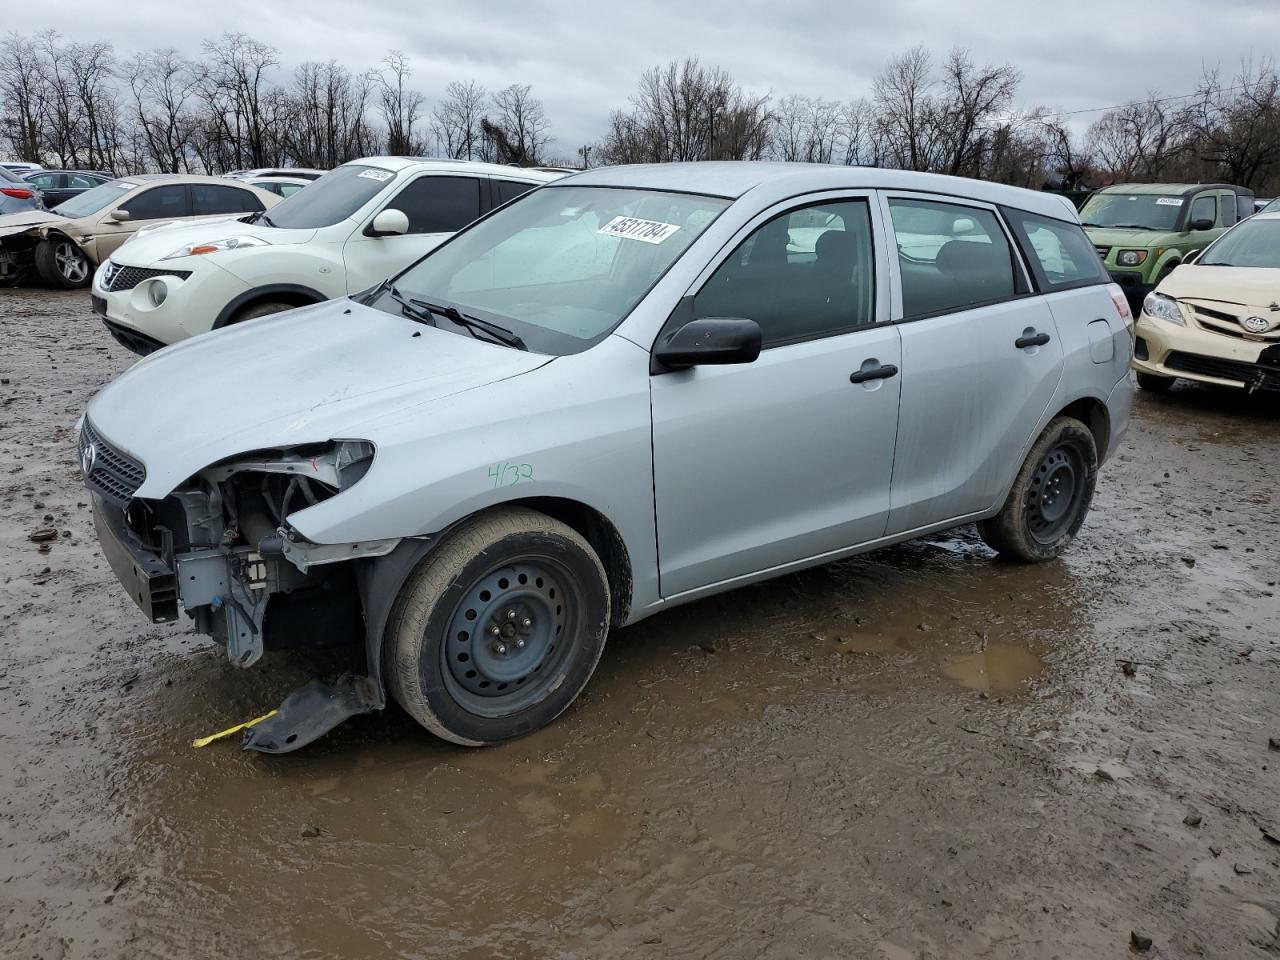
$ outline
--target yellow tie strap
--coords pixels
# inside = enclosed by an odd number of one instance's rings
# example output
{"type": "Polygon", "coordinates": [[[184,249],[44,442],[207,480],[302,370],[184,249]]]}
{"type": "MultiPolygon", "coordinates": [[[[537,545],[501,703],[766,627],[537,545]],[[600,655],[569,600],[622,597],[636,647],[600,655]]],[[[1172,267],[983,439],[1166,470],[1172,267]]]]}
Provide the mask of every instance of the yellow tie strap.
{"type": "Polygon", "coordinates": [[[192,741],[192,748],[202,748],[214,742],[228,737],[236,733],[254,726],[274,716],[279,712],[276,708],[268,713],[255,719],[239,724],[214,734],[192,741]]]}

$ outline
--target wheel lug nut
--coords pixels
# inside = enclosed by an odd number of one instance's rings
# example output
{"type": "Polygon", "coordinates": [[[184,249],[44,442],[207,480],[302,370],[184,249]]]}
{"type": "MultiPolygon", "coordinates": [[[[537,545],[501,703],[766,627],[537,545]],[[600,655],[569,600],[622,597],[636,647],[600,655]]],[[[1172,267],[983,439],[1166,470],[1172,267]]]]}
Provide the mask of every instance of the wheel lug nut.
{"type": "Polygon", "coordinates": [[[495,646],[494,650],[497,655],[502,656],[507,653],[507,648],[505,644],[500,643],[495,646]]]}
{"type": "Polygon", "coordinates": [[[531,627],[533,622],[531,618],[526,617],[521,621],[521,625],[526,628],[531,627]]]}
{"type": "Polygon", "coordinates": [[[488,633],[493,636],[498,636],[500,632],[500,628],[496,625],[491,625],[488,629],[488,633]]]}
{"type": "Polygon", "coordinates": [[[525,645],[525,640],[522,638],[516,638],[514,642],[517,649],[522,649],[525,645]]]}

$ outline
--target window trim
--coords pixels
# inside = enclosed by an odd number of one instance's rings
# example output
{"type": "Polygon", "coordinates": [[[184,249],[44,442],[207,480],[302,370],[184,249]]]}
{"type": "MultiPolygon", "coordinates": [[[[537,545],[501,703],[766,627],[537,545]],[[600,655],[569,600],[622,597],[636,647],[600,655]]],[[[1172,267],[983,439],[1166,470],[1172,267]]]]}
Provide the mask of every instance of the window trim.
{"type": "Polygon", "coordinates": [[[891,234],[890,242],[894,255],[889,257],[893,290],[892,322],[902,324],[916,322],[970,311],[1004,303],[1013,302],[1041,295],[1037,289],[1024,255],[1002,213],[999,205],[953,194],[900,190],[878,190],[883,212],[886,231],[891,234]],[[906,200],[927,203],[937,203],[985,210],[993,215],[1004,234],[1010,250],[1011,265],[1014,269],[1014,295],[919,314],[906,315],[902,299],[902,277],[897,254],[896,232],[893,228],[890,203],[894,200],[906,200]]]}
{"type": "MultiPolygon", "coordinates": [[[[1101,268],[1101,277],[1093,280],[1076,280],[1050,286],[1037,259],[1027,249],[1030,245],[1029,237],[1024,239],[1019,222],[1008,214],[1013,214],[1077,226],[1084,233],[1084,228],[1078,223],[1073,224],[1069,221],[1062,221],[1020,208],[1002,206],[1001,211],[1013,232],[1015,240],[1024,259],[1029,264],[1033,282],[1039,295],[1049,295],[1092,286],[1109,284],[1114,282],[1100,256],[1097,260],[1101,268]]],[[[1086,235],[1086,240],[1097,258],[1096,248],[1086,235]]]]}
{"type": "MultiPolygon", "coordinates": [[[[696,297],[719,269],[759,228],[776,217],[825,203],[861,201],[867,205],[872,245],[873,289],[872,293],[873,315],[878,318],[887,315],[890,309],[886,271],[884,227],[873,189],[858,188],[853,190],[827,190],[793,196],[777,202],[756,213],[719,248],[676,302],[650,346],[651,355],[663,337],[689,321],[682,308],[686,299],[696,297]]],[[[890,325],[894,322],[890,317],[867,324],[851,325],[836,329],[762,344],[762,351],[857,333],[890,325]]]]}

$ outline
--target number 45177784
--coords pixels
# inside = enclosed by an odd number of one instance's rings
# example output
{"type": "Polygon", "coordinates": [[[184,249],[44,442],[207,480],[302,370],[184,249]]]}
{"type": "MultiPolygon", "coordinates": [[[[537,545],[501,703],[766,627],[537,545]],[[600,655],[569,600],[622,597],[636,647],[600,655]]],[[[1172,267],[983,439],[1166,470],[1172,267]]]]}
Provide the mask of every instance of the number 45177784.
{"type": "Polygon", "coordinates": [[[513,485],[521,481],[528,481],[533,479],[533,467],[527,463],[520,463],[504,462],[491,465],[488,469],[487,476],[491,479],[493,488],[513,485]]]}

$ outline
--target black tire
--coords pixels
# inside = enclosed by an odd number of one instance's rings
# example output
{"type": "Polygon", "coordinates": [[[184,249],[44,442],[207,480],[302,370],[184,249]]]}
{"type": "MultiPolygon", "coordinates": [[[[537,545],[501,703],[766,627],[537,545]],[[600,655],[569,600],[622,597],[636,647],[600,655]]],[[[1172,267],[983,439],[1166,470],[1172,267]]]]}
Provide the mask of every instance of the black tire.
{"type": "Polygon", "coordinates": [[[1024,562],[1041,562],[1057,558],[1073,540],[1088,513],[1096,483],[1098,456],[1095,440],[1087,425],[1073,418],[1063,416],[1054,419],[1036,441],[1019,471],[1006,501],[996,516],[979,522],[978,529],[983,540],[1003,557],[1024,562]]]}
{"type": "Polygon", "coordinates": [[[1162,393],[1168,391],[1174,383],[1176,378],[1167,377],[1140,371],[1136,371],[1136,377],[1138,385],[1144,391],[1156,393],[1162,393]]]}
{"type": "Polygon", "coordinates": [[[255,304],[242,310],[231,318],[226,324],[229,325],[292,309],[296,306],[288,303],[267,301],[255,304]]]}
{"type": "Polygon", "coordinates": [[[33,253],[37,273],[43,283],[56,289],[76,289],[88,286],[92,282],[93,268],[84,252],[72,241],[65,237],[55,236],[38,242],[33,253]]]}
{"type": "Polygon", "coordinates": [[[568,526],[532,509],[511,507],[486,512],[461,523],[411,574],[395,601],[384,640],[384,660],[389,691],[407,712],[436,736],[461,745],[482,746],[513,739],[547,726],[574,701],[587,683],[603,651],[610,614],[609,590],[604,568],[590,544],[568,526]]]}

